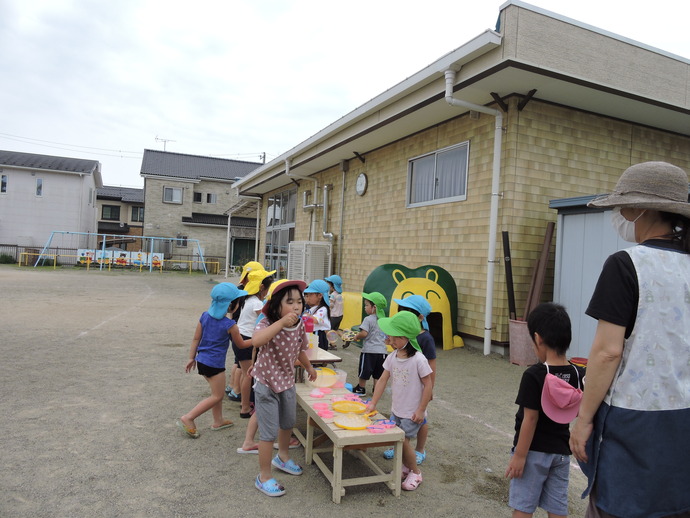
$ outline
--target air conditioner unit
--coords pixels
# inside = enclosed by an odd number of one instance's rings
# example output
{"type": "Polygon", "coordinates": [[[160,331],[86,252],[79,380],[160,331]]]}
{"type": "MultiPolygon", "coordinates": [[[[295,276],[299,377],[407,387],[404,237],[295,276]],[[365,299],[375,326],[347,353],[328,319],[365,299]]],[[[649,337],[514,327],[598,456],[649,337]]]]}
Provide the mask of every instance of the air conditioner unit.
{"type": "Polygon", "coordinates": [[[288,259],[287,278],[303,280],[307,283],[330,276],[331,260],[331,256],[332,250],[331,243],[325,242],[299,241],[293,241],[289,243],[288,252],[288,259]]]}

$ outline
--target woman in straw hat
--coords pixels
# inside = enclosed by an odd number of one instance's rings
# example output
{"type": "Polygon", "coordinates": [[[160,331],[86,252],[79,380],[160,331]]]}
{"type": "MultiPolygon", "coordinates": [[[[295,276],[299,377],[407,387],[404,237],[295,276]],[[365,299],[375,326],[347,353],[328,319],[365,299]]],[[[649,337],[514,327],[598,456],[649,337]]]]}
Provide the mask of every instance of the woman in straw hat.
{"type": "Polygon", "coordinates": [[[570,447],[588,478],[589,484],[583,496],[591,495],[586,517],[690,517],[690,367],[690,210],[687,173],[680,168],[664,162],[647,162],[631,166],[623,173],[612,193],[594,200],[588,205],[613,209],[612,222],[621,237],[638,245],[612,254],[606,261],[586,313],[599,321],[588,361],[585,390],[578,418],[571,433],[570,447]]]}

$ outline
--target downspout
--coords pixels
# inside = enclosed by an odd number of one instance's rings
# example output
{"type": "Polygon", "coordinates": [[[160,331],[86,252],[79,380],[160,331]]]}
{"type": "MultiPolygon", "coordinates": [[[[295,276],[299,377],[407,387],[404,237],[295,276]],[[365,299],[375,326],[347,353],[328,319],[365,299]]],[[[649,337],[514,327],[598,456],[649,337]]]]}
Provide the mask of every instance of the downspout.
{"type": "Polygon", "coordinates": [[[323,219],[322,223],[323,227],[322,233],[322,237],[328,240],[331,244],[331,252],[329,256],[328,272],[329,276],[332,272],[332,258],[333,252],[334,234],[328,231],[328,224],[329,202],[329,191],[334,187],[330,184],[323,185],[323,213],[322,217],[323,219]]]}
{"type": "Polygon", "coordinates": [[[487,262],[486,295],[483,353],[487,356],[491,351],[491,340],[494,284],[494,276],[498,218],[498,203],[500,195],[499,190],[501,154],[503,126],[503,115],[501,111],[453,98],[453,89],[457,72],[453,70],[445,70],[445,99],[450,105],[462,107],[490,115],[495,117],[495,123],[492,178],[490,212],[488,257],[487,262]]]}
{"type": "Polygon", "coordinates": [[[314,241],[314,234],[315,216],[314,209],[321,206],[318,203],[318,188],[319,190],[318,180],[313,178],[292,173],[290,169],[291,163],[291,159],[285,159],[285,173],[288,178],[297,178],[314,182],[313,194],[314,198],[312,204],[307,204],[308,193],[305,191],[303,194],[303,210],[311,210],[310,237],[310,241],[314,241]]]}
{"type": "Polygon", "coordinates": [[[340,237],[338,255],[338,268],[336,273],[340,276],[342,269],[342,260],[343,252],[342,254],[343,240],[343,219],[344,215],[345,193],[345,187],[347,167],[347,162],[343,160],[343,163],[341,167],[342,171],[341,201],[340,217],[339,226],[339,235],[340,237]]]}
{"type": "Polygon", "coordinates": [[[228,273],[230,260],[230,245],[232,237],[231,228],[231,220],[232,212],[228,211],[227,231],[226,242],[225,265],[225,279],[229,278],[228,277],[228,273]]]}

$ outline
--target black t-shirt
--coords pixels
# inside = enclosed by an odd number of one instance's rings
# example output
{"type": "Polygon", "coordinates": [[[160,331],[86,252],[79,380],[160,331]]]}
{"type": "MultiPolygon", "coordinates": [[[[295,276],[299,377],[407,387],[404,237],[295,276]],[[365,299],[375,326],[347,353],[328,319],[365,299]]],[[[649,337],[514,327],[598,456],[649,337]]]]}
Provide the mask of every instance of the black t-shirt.
{"type": "MultiPolygon", "coordinates": [[[[634,327],[637,313],[639,296],[639,288],[637,274],[630,255],[624,251],[618,251],[607,258],[599,278],[593,295],[585,313],[598,320],[603,320],[626,328],[625,338],[629,337],[634,327]]],[[[683,252],[680,243],[676,241],[653,239],[644,242],[641,246],[646,246],[683,252]]]]}
{"type": "MultiPolygon", "coordinates": [[[[545,364],[539,363],[529,367],[523,374],[515,404],[520,405],[515,420],[515,432],[513,446],[517,445],[525,408],[539,411],[539,415],[534,436],[529,449],[533,451],[570,455],[569,442],[569,424],[556,423],[544,414],[541,405],[541,394],[547,370],[545,364]]],[[[563,379],[575,387],[583,388],[582,380],[585,374],[584,368],[570,364],[563,366],[555,366],[549,365],[549,373],[563,379]],[[576,374],[575,369],[579,372],[579,382],[576,374]]]]}

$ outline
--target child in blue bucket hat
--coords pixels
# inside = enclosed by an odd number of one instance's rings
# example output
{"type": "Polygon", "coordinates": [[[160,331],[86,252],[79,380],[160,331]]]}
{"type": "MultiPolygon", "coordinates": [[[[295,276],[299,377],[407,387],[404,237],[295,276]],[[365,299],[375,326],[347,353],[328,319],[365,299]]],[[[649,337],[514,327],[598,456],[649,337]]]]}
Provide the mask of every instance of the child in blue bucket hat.
{"type": "MultiPolygon", "coordinates": [[[[342,291],[342,278],[338,275],[334,274],[324,279],[329,285],[330,313],[331,330],[339,331],[341,322],[343,318],[344,311],[342,291]]],[[[335,350],[337,347],[333,347],[335,350]]]]}
{"type": "Polygon", "coordinates": [[[202,314],[197,325],[190,349],[189,358],[185,366],[185,372],[189,373],[196,367],[198,373],[204,377],[211,389],[211,395],[200,402],[188,413],[179,418],[176,424],[188,437],[195,438],[199,437],[194,419],[211,409],[214,419],[210,430],[222,430],[233,425],[232,421],[223,419],[222,406],[225,384],[225,369],[226,357],[231,338],[238,347],[247,348],[252,346],[251,340],[242,339],[236,322],[226,316],[237,309],[240,298],[246,296],[247,292],[239,289],[231,283],[220,283],[211,290],[212,301],[209,309],[202,314]]]}
{"type": "MultiPolygon", "coordinates": [[[[427,359],[432,371],[431,377],[432,387],[435,383],[436,371],[436,345],[433,337],[429,331],[427,319],[432,310],[431,306],[426,298],[420,295],[411,295],[402,299],[392,299],[399,307],[399,311],[407,311],[412,313],[417,316],[421,324],[422,330],[416,338],[422,353],[427,359]]],[[[425,448],[428,435],[428,421],[426,418],[417,435],[415,450],[416,460],[417,464],[421,464],[426,458],[426,452],[425,448]]],[[[392,459],[394,455],[393,447],[383,451],[383,456],[387,459],[392,459]]]]}
{"type": "Polygon", "coordinates": [[[318,337],[318,347],[325,350],[329,349],[328,341],[325,333],[331,329],[330,317],[329,284],[324,280],[319,279],[311,282],[304,290],[304,296],[306,303],[309,307],[305,315],[307,318],[311,318],[313,322],[313,331],[318,337]]]}

